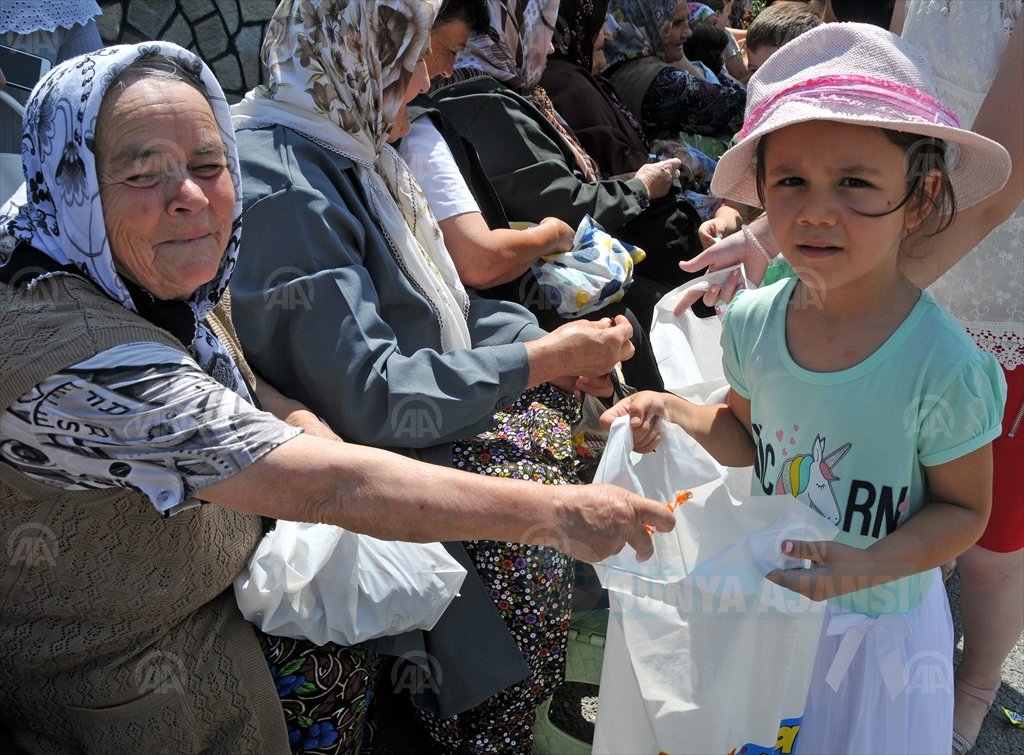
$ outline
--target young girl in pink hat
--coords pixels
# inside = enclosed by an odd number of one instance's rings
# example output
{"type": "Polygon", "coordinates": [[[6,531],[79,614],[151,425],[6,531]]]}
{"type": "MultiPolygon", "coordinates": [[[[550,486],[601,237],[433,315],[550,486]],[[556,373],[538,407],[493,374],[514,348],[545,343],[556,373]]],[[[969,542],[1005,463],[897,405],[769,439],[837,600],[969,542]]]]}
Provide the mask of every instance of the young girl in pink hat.
{"type": "Polygon", "coordinates": [[[939,567],[968,548],[984,531],[991,503],[991,441],[999,435],[1006,386],[996,360],[978,349],[955,320],[899,271],[900,242],[911,235],[935,233],[961,209],[1000,189],[1010,172],[1009,156],[997,143],[961,129],[953,113],[936,99],[926,64],[915,49],[883,29],[863,24],[826,24],[799,37],[767,61],[750,80],[745,124],[737,144],[721,158],[711,188],[716,195],[765,208],[773,236],[798,276],[737,296],[725,315],[722,343],[730,390],[724,404],[698,405],[669,394],[645,392],[628,397],[606,413],[605,422],[629,414],[638,452],[657,447],[662,421],[676,422],[726,466],[754,466],[752,494],[791,494],[836,524],[842,532],[831,542],[785,541],[783,551],[808,563],[810,568],[772,571],[767,579],[817,600],[829,600],[798,744],[799,753],[949,753],[952,730],[952,626],[939,567]]]}

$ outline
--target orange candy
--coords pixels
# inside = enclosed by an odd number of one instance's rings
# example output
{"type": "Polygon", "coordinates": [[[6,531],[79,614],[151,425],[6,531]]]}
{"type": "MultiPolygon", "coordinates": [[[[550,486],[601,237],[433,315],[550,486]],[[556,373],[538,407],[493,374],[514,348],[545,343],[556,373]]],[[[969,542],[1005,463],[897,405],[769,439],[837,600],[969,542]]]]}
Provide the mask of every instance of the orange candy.
{"type": "MultiPolygon", "coordinates": [[[[690,491],[684,490],[680,490],[676,492],[674,501],[665,503],[666,508],[673,512],[675,511],[677,507],[684,504],[691,499],[693,495],[690,491]]],[[[646,523],[644,525],[646,531],[649,535],[653,535],[656,529],[651,525],[646,523]]]]}

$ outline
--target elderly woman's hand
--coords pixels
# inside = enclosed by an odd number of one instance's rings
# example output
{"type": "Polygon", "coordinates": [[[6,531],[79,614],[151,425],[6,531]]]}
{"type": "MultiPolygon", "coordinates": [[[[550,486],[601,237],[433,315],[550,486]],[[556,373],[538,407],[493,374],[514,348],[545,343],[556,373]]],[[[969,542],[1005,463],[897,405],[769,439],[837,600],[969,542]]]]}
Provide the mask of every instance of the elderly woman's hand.
{"type": "Polygon", "coordinates": [[[665,505],[645,498],[612,485],[596,484],[584,486],[556,486],[560,495],[555,502],[559,525],[549,544],[582,561],[595,562],[619,552],[627,542],[634,550],[638,561],[645,561],[653,555],[653,542],[645,525],[653,526],[657,531],[666,532],[675,528],[675,515],[665,505]]]}
{"type": "Polygon", "coordinates": [[[549,254],[556,252],[568,252],[572,250],[575,240],[575,229],[560,219],[555,217],[546,217],[541,220],[538,227],[544,230],[548,235],[548,244],[551,251],[546,253],[549,254]]]}
{"type": "Polygon", "coordinates": [[[633,329],[626,317],[617,316],[613,319],[605,318],[599,321],[579,320],[565,324],[540,339],[525,344],[530,366],[529,387],[557,380],[566,376],[584,376],[595,377],[607,374],[619,363],[632,357],[635,350],[631,340],[633,329]]]}
{"type": "Polygon", "coordinates": [[[677,157],[662,161],[643,165],[637,171],[634,177],[643,183],[650,199],[657,199],[665,196],[671,188],[675,179],[679,177],[681,162],[677,157]]]}
{"type": "MultiPolygon", "coordinates": [[[[720,270],[742,262],[747,278],[755,284],[760,284],[770,263],[768,255],[778,249],[772,237],[765,218],[762,216],[749,224],[746,231],[738,231],[714,243],[692,259],[680,261],[679,265],[682,270],[696,273],[706,266],[709,272],[720,270]]],[[[723,286],[712,285],[706,290],[694,288],[681,298],[673,311],[677,317],[698,299],[702,299],[707,306],[714,306],[719,299],[728,302],[740,287],[741,276],[735,275],[723,286]]]]}

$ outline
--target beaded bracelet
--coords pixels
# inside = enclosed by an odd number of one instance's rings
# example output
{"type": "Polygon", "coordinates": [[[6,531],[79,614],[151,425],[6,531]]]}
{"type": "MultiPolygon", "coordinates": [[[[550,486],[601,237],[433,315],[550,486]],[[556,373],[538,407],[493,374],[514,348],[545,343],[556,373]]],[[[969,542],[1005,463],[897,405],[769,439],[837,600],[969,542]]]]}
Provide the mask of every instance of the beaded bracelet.
{"type": "Polygon", "coordinates": [[[758,239],[748,225],[744,224],[740,227],[748,240],[761,254],[767,262],[771,263],[773,258],[758,239]]]}

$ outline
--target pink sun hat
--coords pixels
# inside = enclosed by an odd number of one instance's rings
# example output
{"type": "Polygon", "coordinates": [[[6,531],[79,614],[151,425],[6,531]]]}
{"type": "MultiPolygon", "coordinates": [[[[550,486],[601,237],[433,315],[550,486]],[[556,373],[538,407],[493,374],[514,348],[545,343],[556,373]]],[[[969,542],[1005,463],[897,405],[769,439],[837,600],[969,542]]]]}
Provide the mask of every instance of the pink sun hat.
{"type": "Polygon", "coordinates": [[[756,186],[756,148],[762,136],[795,123],[822,120],[877,127],[942,139],[946,144],[946,164],[959,209],[970,206],[1003,188],[1012,170],[1009,154],[1000,144],[960,127],[955,114],[938,100],[927,61],[919,49],[878,26],[856,23],[826,23],[795,38],[770,57],[748,81],[745,121],[735,145],[723,154],[714,172],[711,188],[713,195],[760,207],[756,186]]]}

